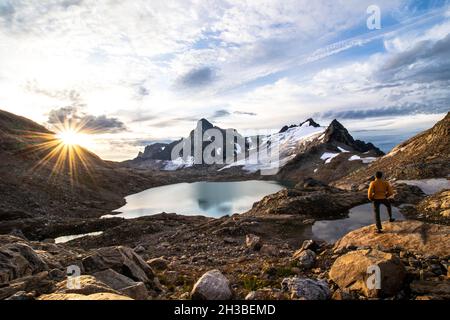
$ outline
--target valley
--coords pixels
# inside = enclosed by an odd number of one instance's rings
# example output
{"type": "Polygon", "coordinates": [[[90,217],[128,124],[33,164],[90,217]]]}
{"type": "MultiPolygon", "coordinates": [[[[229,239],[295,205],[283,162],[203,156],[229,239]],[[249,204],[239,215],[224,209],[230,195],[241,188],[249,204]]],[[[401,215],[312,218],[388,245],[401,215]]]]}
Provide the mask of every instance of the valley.
{"type": "MultiPolygon", "coordinates": [[[[195,164],[188,157],[172,160],[167,156],[176,143],[150,145],[134,159],[120,163],[105,161],[87,150],[81,149],[84,164],[76,164],[76,177],[69,165],[50,159],[39,167],[34,165],[46,156],[39,133],[52,134],[47,129],[27,119],[0,111],[0,189],[2,197],[0,207],[0,299],[172,299],[338,299],[450,299],[449,267],[450,251],[449,179],[450,113],[432,128],[401,144],[386,155],[372,144],[353,139],[347,129],[336,120],[324,127],[309,119],[297,125],[286,126],[271,136],[278,144],[267,143],[271,137],[256,137],[262,147],[279,149],[279,157],[268,161],[277,164],[277,170],[270,175],[260,174],[266,168],[264,163],[252,162],[252,146],[248,137],[238,138],[243,144],[232,144],[235,161],[225,164],[195,164]],[[393,205],[396,222],[384,222],[386,233],[380,236],[373,233],[372,215],[367,193],[368,184],[377,170],[383,170],[394,187],[393,205]],[[380,290],[372,290],[364,285],[364,272],[353,275],[353,283],[344,274],[367,267],[369,263],[390,265],[387,277],[392,281],[380,290]],[[67,290],[66,267],[76,265],[82,272],[80,289],[67,290]],[[90,234],[83,237],[54,241],[60,237],[90,234]]],[[[204,127],[224,131],[202,118],[183,143],[193,149],[192,138],[207,133],[204,127]]],[[[203,152],[213,141],[203,139],[201,144],[203,152]]]]}

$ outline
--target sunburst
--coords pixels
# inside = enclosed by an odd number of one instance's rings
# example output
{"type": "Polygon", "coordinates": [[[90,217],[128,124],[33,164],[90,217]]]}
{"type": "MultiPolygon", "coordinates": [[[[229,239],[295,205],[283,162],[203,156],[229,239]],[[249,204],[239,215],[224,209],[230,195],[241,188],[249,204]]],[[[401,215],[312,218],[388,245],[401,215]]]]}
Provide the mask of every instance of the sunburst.
{"type": "Polygon", "coordinates": [[[49,133],[29,131],[24,135],[29,141],[29,146],[25,152],[35,155],[37,158],[36,162],[31,169],[31,173],[50,167],[50,178],[68,178],[72,186],[78,182],[81,177],[85,178],[87,176],[93,181],[92,171],[94,166],[89,156],[89,152],[83,147],[89,144],[90,137],[93,132],[85,127],[85,123],[76,122],[66,118],[66,121],[54,125],[55,133],[49,133]]]}

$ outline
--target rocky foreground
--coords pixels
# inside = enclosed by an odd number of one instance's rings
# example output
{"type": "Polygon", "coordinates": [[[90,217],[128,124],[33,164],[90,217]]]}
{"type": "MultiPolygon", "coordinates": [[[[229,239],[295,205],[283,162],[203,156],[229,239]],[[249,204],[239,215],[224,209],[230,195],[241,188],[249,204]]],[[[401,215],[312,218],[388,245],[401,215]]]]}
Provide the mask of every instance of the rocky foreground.
{"type": "Polygon", "coordinates": [[[276,223],[252,217],[233,217],[218,219],[199,217],[190,218],[174,215],[161,215],[143,219],[138,226],[148,235],[128,240],[122,238],[126,232],[132,232],[131,226],[122,226],[123,230],[115,230],[117,237],[109,234],[111,246],[96,248],[94,244],[106,242],[105,236],[74,240],[70,245],[31,241],[11,235],[0,235],[0,299],[21,300],[35,299],[42,300],[57,300],[80,299],[84,300],[153,299],[299,299],[315,300],[336,299],[450,299],[450,227],[416,221],[404,221],[384,224],[385,233],[381,235],[374,234],[374,226],[365,227],[349,233],[333,245],[310,240],[300,241],[294,232],[273,232],[284,230],[292,222],[287,218],[279,218],[276,223]],[[368,286],[368,268],[375,265],[381,269],[381,285],[378,290],[368,286]],[[179,232],[154,231],[158,224],[171,226],[179,232]],[[79,268],[81,277],[67,276],[69,266],[69,273],[79,268]],[[125,242],[129,245],[114,245],[115,242],[125,242]],[[255,236],[255,228],[264,231],[255,236]]]}

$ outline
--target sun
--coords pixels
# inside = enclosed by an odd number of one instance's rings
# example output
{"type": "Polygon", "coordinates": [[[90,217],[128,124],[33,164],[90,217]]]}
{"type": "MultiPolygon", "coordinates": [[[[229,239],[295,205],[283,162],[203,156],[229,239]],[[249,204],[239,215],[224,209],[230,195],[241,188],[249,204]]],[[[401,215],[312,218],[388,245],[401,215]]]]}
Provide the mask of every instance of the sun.
{"type": "Polygon", "coordinates": [[[88,150],[93,144],[93,131],[86,129],[85,125],[67,121],[53,126],[56,130],[44,132],[38,132],[32,131],[28,132],[24,132],[24,138],[29,139],[29,147],[25,148],[23,152],[28,152],[32,154],[36,157],[36,164],[30,168],[30,174],[42,169],[50,168],[50,178],[55,179],[61,177],[68,177],[71,185],[73,186],[78,183],[79,178],[95,180],[93,173],[95,166],[88,150]]]}
{"type": "Polygon", "coordinates": [[[83,146],[87,146],[89,143],[89,137],[88,135],[76,130],[72,129],[64,129],[56,134],[56,138],[60,140],[62,144],[66,145],[67,146],[76,146],[74,145],[83,146]]]}

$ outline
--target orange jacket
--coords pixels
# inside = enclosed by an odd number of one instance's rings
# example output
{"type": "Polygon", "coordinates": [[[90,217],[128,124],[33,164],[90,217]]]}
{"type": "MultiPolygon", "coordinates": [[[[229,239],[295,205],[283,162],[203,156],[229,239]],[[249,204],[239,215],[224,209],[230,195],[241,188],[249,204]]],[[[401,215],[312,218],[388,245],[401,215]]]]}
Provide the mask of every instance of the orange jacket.
{"type": "Polygon", "coordinates": [[[371,182],[368,191],[368,199],[372,201],[376,199],[385,199],[393,195],[393,190],[391,186],[388,182],[381,179],[375,179],[375,180],[371,182]]]}

